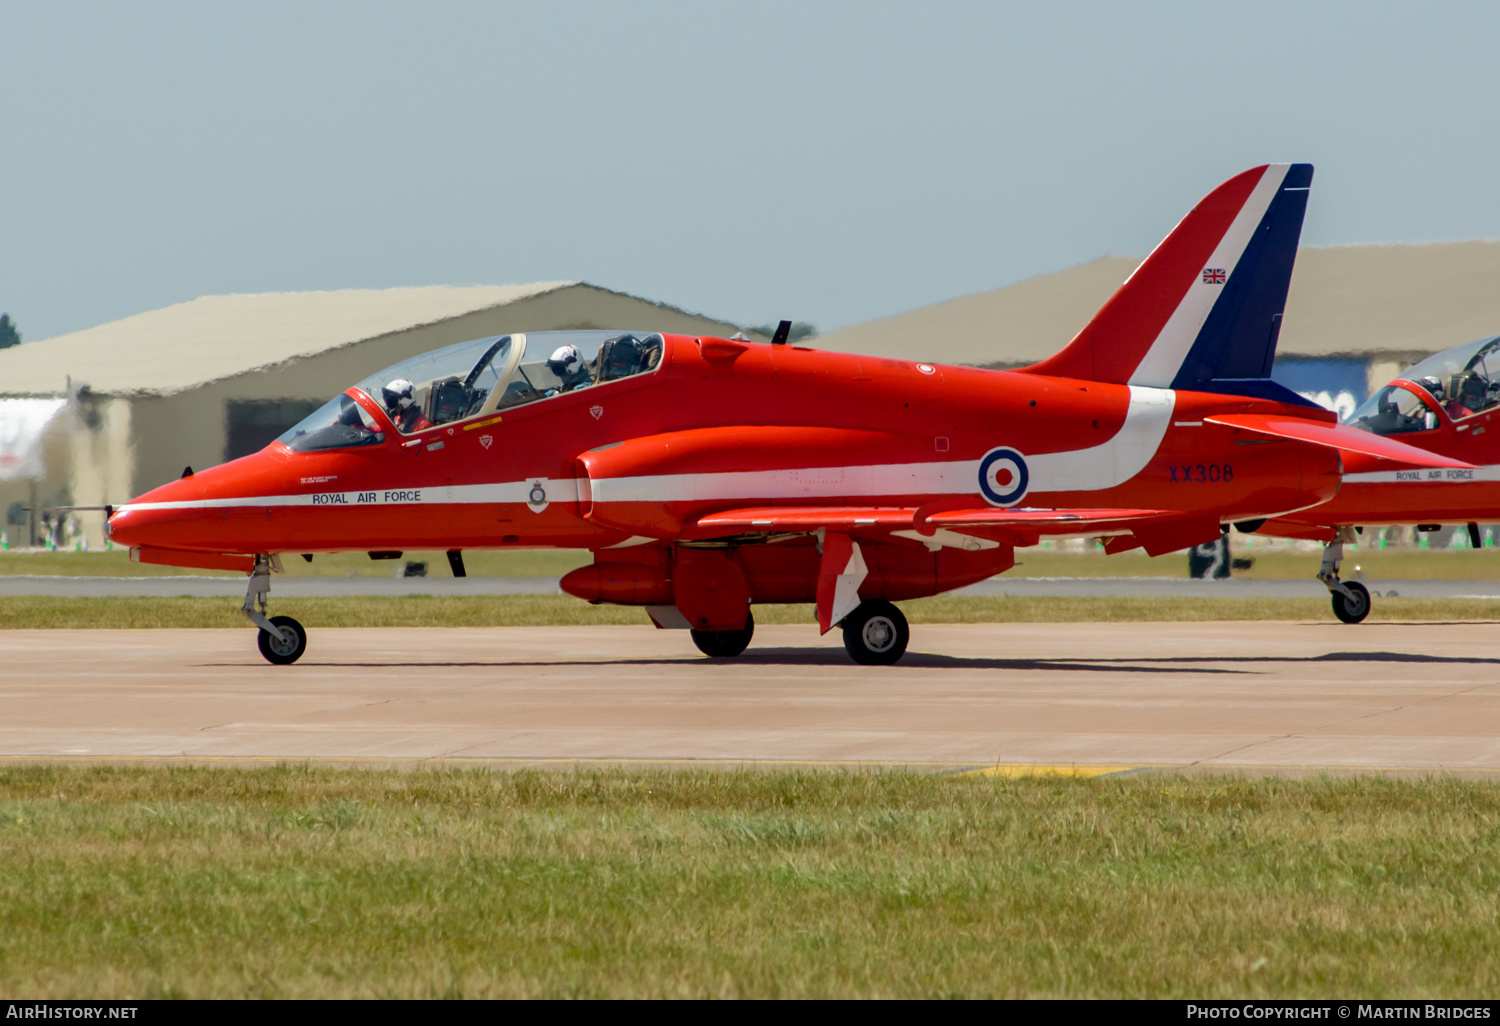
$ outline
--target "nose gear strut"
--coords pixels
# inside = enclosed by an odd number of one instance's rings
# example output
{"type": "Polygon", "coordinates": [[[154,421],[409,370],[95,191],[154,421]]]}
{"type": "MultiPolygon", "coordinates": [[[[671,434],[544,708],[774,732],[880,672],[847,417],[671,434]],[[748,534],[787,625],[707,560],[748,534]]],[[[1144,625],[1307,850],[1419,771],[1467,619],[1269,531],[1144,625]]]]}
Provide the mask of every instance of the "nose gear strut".
{"type": "Polygon", "coordinates": [[[1344,623],[1355,624],[1364,620],[1370,612],[1371,602],[1368,589],[1360,582],[1344,582],[1340,580],[1339,571],[1343,556],[1343,546],[1345,542],[1354,543],[1356,539],[1354,528],[1350,526],[1338,527],[1335,539],[1325,545],[1322,564],[1317,576],[1330,591],[1334,613],[1344,623]]]}
{"type": "Polygon", "coordinates": [[[267,613],[271,571],[284,572],[279,554],[259,554],[255,556],[242,611],[248,619],[259,628],[258,646],[263,657],[274,664],[285,665],[295,662],[305,652],[307,640],[305,629],[294,618],[286,616],[269,617],[267,613]]]}

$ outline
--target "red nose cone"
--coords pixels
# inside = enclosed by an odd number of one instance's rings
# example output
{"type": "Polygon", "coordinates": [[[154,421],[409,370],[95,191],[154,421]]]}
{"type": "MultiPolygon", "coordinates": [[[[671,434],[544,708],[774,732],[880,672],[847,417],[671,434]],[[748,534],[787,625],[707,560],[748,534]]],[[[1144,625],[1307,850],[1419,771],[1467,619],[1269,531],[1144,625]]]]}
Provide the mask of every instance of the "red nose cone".
{"type": "Polygon", "coordinates": [[[119,508],[109,520],[110,535],[115,544],[220,553],[257,553],[278,551],[288,542],[284,503],[286,495],[286,452],[274,445],[263,451],[163,485],[119,508]]]}

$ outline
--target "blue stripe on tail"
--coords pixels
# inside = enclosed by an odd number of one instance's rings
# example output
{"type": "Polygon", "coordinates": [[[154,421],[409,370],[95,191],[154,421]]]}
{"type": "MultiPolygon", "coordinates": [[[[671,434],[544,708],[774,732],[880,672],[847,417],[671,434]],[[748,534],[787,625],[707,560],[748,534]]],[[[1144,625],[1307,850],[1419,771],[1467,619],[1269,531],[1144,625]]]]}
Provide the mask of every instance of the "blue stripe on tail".
{"type": "Polygon", "coordinates": [[[1284,388],[1267,390],[1313,173],[1312,164],[1292,164],[1281,186],[1225,284],[1171,386],[1175,389],[1284,398],[1292,395],[1300,405],[1307,403],[1284,388]]]}

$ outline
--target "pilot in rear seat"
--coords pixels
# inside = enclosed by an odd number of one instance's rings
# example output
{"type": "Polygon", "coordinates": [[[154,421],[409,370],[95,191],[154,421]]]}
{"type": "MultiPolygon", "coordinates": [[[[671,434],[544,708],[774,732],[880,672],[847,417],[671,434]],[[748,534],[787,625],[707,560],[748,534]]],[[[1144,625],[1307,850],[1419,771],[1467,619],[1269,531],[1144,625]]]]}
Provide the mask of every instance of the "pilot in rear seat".
{"type": "Polygon", "coordinates": [[[629,335],[625,335],[615,339],[607,340],[603,347],[600,363],[600,381],[611,381],[635,375],[647,369],[648,361],[647,349],[639,339],[629,335]]]}
{"type": "Polygon", "coordinates": [[[408,434],[427,429],[434,426],[415,403],[413,395],[414,385],[409,379],[400,378],[392,381],[382,389],[382,395],[387,412],[402,433],[408,434]]]}

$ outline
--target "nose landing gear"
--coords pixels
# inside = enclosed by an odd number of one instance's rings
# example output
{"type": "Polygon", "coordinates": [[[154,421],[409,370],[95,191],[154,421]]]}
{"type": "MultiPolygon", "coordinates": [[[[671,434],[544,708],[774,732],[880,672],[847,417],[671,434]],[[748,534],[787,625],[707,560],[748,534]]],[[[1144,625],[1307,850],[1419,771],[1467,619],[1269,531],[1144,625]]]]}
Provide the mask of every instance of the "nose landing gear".
{"type": "Polygon", "coordinates": [[[266,660],[276,665],[288,665],[297,661],[306,650],[307,633],[298,621],[288,616],[267,617],[267,609],[271,570],[282,571],[279,555],[260,554],[255,557],[242,612],[260,629],[257,640],[259,650],[266,660]]]}
{"type": "Polygon", "coordinates": [[[1326,544],[1321,567],[1317,577],[1329,588],[1334,613],[1339,620],[1347,624],[1361,623],[1369,614],[1371,607],[1371,599],[1367,588],[1359,582],[1342,582],[1339,577],[1339,568],[1342,560],[1344,543],[1356,540],[1353,527],[1345,526],[1337,529],[1337,534],[1334,540],[1326,544]]]}

